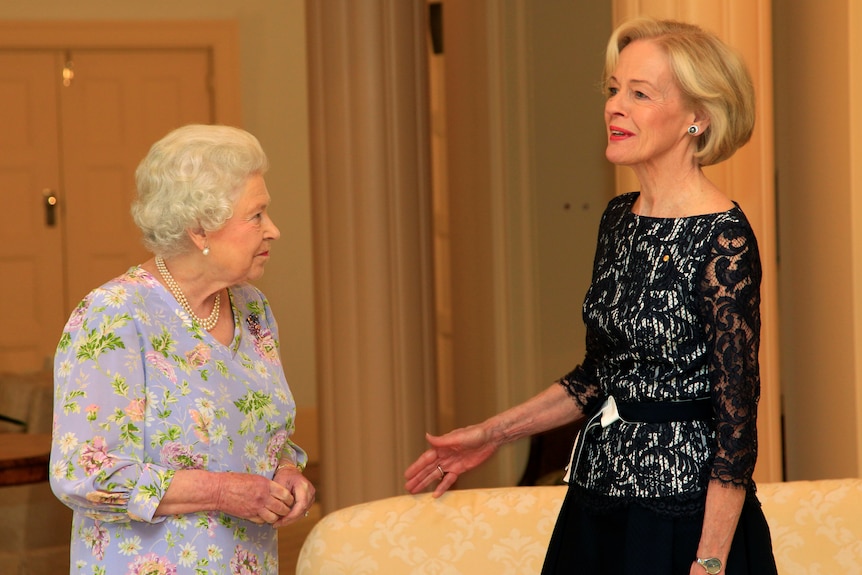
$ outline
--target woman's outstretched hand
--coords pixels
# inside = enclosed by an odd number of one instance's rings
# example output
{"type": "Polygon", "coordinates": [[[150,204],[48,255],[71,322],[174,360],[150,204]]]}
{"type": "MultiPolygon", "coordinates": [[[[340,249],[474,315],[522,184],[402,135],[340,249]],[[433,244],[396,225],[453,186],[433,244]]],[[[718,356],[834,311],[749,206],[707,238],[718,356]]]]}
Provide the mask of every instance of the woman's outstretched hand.
{"type": "Polygon", "coordinates": [[[451,487],[460,475],[478,466],[494,454],[501,445],[575,421],[584,417],[578,402],[572,401],[564,387],[555,382],[545,390],[528,400],[486,420],[479,424],[457,429],[441,436],[425,435],[430,447],[405,471],[406,489],[413,494],[420,492],[433,483],[438,482],[433,492],[433,497],[438,497],[451,487]]]}
{"type": "Polygon", "coordinates": [[[451,487],[460,475],[478,466],[490,457],[499,447],[485,428],[479,425],[473,425],[468,427],[457,429],[441,436],[425,435],[430,447],[405,470],[406,488],[410,493],[417,494],[433,483],[438,482],[433,493],[433,497],[438,497],[451,487]]]}

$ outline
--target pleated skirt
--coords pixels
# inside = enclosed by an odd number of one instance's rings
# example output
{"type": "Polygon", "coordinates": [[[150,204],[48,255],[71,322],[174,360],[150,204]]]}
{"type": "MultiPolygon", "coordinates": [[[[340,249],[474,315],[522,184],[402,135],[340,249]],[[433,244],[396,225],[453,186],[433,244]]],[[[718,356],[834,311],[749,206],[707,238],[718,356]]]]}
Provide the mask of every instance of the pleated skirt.
{"type": "MultiPolygon", "coordinates": [[[[687,517],[669,517],[635,504],[605,512],[589,511],[582,508],[570,488],[565,499],[548,548],[542,575],[689,575],[692,563],[695,559],[703,522],[703,512],[687,517]]],[[[746,499],[733,540],[724,575],[777,575],[769,528],[758,501],[754,495],[749,495],[746,499]]]]}

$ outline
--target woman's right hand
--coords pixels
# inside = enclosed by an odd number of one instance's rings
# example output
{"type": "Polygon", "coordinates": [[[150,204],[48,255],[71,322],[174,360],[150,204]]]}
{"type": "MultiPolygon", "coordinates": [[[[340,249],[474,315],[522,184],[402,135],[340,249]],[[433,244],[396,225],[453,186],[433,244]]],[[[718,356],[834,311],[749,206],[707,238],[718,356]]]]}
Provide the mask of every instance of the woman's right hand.
{"type": "Polygon", "coordinates": [[[218,480],[216,495],[216,508],[224,513],[244,519],[259,524],[273,524],[289,513],[294,503],[294,498],[290,490],[276,482],[256,474],[226,472],[217,474],[218,480]]]}
{"type": "Polygon", "coordinates": [[[410,493],[417,494],[434,482],[439,481],[432,495],[438,497],[451,487],[460,475],[478,466],[489,458],[500,445],[494,442],[489,431],[481,425],[474,425],[454,430],[441,436],[425,435],[430,447],[413,463],[405,470],[406,488],[410,493]]]}
{"type": "Polygon", "coordinates": [[[459,475],[476,467],[488,459],[501,445],[581,419],[584,415],[579,404],[571,399],[563,386],[555,382],[543,391],[526,401],[478,424],[454,430],[442,436],[425,435],[430,447],[405,471],[406,489],[413,494],[420,492],[435,481],[439,481],[433,493],[433,497],[439,497],[456,482],[459,475]]]}

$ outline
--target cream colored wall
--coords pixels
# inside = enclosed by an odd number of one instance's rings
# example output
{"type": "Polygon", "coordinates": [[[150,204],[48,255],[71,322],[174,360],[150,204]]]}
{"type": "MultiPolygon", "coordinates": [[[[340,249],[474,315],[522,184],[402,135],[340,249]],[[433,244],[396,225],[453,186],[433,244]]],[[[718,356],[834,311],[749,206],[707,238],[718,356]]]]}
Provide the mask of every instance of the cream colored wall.
{"type": "Polygon", "coordinates": [[[860,359],[862,332],[860,317],[862,305],[862,214],[860,210],[862,151],[859,134],[862,130],[862,64],[858,37],[862,31],[862,16],[858,0],[820,0],[816,3],[793,0],[774,0],[777,195],[779,210],[779,283],[785,425],[787,479],[806,479],[854,477],[862,473],[860,438],[862,427],[860,359]]]}
{"type": "Polygon", "coordinates": [[[600,218],[607,203],[614,195],[614,168],[605,158],[604,96],[600,84],[604,62],[604,49],[612,27],[610,5],[602,2],[535,2],[529,4],[530,43],[532,137],[530,143],[534,197],[539,351],[540,359],[539,378],[531,392],[537,392],[565,374],[582,361],[585,351],[586,330],[582,320],[582,304],[590,281],[600,218]]]}
{"type": "Polygon", "coordinates": [[[256,135],[269,155],[272,165],[266,182],[273,197],[272,214],[282,233],[264,277],[258,284],[270,299],[280,325],[282,349],[286,372],[298,404],[304,407],[315,406],[317,402],[314,335],[308,133],[306,82],[305,9],[304,0],[132,0],[105,2],[101,0],[29,0],[25,2],[0,2],[0,20],[184,20],[229,19],[238,22],[240,40],[242,113],[243,127],[256,135]]]}

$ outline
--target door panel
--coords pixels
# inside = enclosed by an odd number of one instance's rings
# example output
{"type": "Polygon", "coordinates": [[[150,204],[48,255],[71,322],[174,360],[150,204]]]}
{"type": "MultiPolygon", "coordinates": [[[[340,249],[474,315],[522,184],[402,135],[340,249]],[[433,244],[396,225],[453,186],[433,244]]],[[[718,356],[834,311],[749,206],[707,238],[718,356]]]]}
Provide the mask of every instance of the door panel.
{"type": "Polygon", "coordinates": [[[0,333],[0,371],[32,371],[45,368],[45,362],[52,354],[66,317],[62,275],[61,218],[59,213],[53,226],[47,226],[43,190],[59,190],[57,94],[58,54],[47,52],[0,52],[0,188],[0,196],[3,212],[0,227],[0,313],[4,326],[0,333]],[[43,336],[48,333],[53,334],[53,343],[43,336]]]}
{"type": "Polygon", "coordinates": [[[67,262],[69,289],[66,304],[70,310],[89,290],[150,257],[140,241],[140,235],[131,218],[129,208],[134,197],[134,171],[151,144],[172,129],[188,123],[210,123],[212,119],[209,79],[209,55],[207,50],[157,50],[75,51],[71,53],[75,76],[71,86],[62,90],[64,180],[67,196],[67,262]]]}
{"type": "Polygon", "coordinates": [[[72,51],[40,50],[0,50],[0,201],[4,211],[0,231],[0,371],[29,372],[49,368],[63,325],[76,304],[93,288],[150,257],[141,244],[140,235],[131,218],[129,208],[134,196],[134,170],[152,143],[173,128],[189,123],[211,123],[214,118],[210,86],[210,52],[206,49],[180,49],[72,51]],[[58,201],[54,224],[47,225],[43,190],[54,190],[58,201]],[[62,68],[70,60],[75,74],[70,86],[62,86],[62,68]]]}

